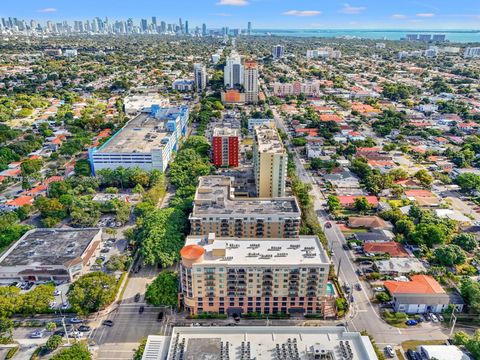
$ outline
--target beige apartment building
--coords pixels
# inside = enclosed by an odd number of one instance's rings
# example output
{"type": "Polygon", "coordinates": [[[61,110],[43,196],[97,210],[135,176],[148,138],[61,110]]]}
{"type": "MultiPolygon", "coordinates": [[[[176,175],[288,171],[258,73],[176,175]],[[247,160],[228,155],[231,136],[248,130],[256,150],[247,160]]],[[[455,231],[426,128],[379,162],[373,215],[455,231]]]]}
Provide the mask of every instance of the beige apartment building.
{"type": "Polygon", "coordinates": [[[287,173],[287,169],[288,155],[286,151],[276,128],[268,124],[254,127],[253,162],[256,186],[257,190],[257,196],[262,197],[280,197],[285,196],[285,185],[287,173]]]}
{"type": "Polygon", "coordinates": [[[330,265],[330,261],[317,236],[301,236],[289,239],[282,238],[274,239],[243,239],[228,237],[217,237],[213,234],[199,236],[188,236],[184,247],[181,251],[181,283],[180,300],[183,306],[192,314],[211,312],[224,314],[261,313],[272,314],[276,313],[323,314],[326,306],[334,307],[334,296],[328,289],[327,284],[330,265]]]}
{"type": "Polygon", "coordinates": [[[246,238],[291,238],[299,235],[301,212],[295,197],[260,198],[234,198],[233,178],[225,176],[205,176],[200,177],[194,200],[193,210],[189,217],[192,235],[202,235],[214,233],[218,236],[246,238]]]}

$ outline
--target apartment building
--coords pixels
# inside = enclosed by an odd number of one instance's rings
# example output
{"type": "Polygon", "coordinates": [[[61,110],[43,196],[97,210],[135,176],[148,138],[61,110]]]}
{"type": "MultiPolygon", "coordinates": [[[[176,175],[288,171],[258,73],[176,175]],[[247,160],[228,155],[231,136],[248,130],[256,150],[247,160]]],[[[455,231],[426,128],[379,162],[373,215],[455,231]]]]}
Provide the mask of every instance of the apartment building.
{"type": "Polygon", "coordinates": [[[197,92],[201,92],[206,88],[207,82],[207,74],[205,65],[204,65],[200,63],[195,63],[194,66],[194,77],[195,87],[197,92]]]}
{"type": "Polygon", "coordinates": [[[240,134],[239,129],[225,128],[215,128],[213,132],[212,144],[213,150],[213,162],[214,166],[219,167],[238,167],[239,163],[239,136],[240,134]]]}
{"type": "Polygon", "coordinates": [[[194,200],[193,210],[189,217],[192,235],[201,235],[214,233],[218,236],[224,236],[244,238],[292,238],[299,235],[301,212],[295,197],[260,198],[235,198],[234,193],[233,178],[224,176],[206,176],[200,178],[194,200]]]}
{"type": "Polygon", "coordinates": [[[287,83],[283,83],[277,82],[273,84],[273,91],[274,95],[281,97],[290,96],[297,96],[303,93],[305,96],[312,97],[318,96],[320,92],[320,81],[315,81],[301,82],[297,82],[287,83]]]}
{"type": "Polygon", "coordinates": [[[245,97],[245,101],[248,103],[254,104],[258,103],[259,96],[258,89],[258,66],[257,62],[253,60],[245,61],[244,72],[244,81],[245,97]]]}
{"type": "Polygon", "coordinates": [[[330,261],[318,238],[314,236],[302,236],[288,239],[282,238],[264,240],[252,238],[245,239],[216,237],[215,234],[196,236],[188,236],[185,245],[181,251],[181,299],[185,308],[192,314],[207,312],[226,314],[259,313],[273,314],[278,313],[310,313],[321,314],[326,303],[332,300],[327,294],[327,283],[330,265],[330,261]]]}
{"type": "Polygon", "coordinates": [[[226,64],[224,68],[224,84],[227,89],[236,88],[241,87],[244,83],[244,67],[241,62],[241,57],[236,53],[232,53],[232,55],[226,59],[226,64]]]}
{"type": "Polygon", "coordinates": [[[287,173],[287,169],[288,155],[284,147],[276,128],[267,124],[254,127],[253,162],[256,186],[257,190],[257,196],[262,197],[278,197],[285,196],[285,185],[287,173]]]}
{"type": "Polygon", "coordinates": [[[278,59],[280,59],[284,57],[285,51],[285,47],[281,45],[274,45],[272,48],[272,54],[273,58],[278,59]]]}

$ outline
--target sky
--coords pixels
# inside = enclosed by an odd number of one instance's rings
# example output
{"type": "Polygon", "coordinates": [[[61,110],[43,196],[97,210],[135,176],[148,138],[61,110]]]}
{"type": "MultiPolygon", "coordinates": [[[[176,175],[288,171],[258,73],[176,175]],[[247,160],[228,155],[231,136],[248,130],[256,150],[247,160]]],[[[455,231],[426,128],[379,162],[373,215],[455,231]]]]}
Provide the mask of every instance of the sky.
{"type": "Polygon", "coordinates": [[[246,23],[251,20],[253,29],[308,29],[312,28],[325,29],[363,29],[480,29],[480,0],[347,0],[349,2],[334,0],[150,0],[0,0],[0,17],[15,17],[28,20],[33,19],[41,21],[52,20],[86,20],[97,16],[112,19],[126,19],[130,17],[135,19],[157,17],[158,21],[164,20],[168,23],[178,23],[178,17],[189,21],[190,28],[205,22],[209,28],[224,26],[246,28],[246,23]]]}

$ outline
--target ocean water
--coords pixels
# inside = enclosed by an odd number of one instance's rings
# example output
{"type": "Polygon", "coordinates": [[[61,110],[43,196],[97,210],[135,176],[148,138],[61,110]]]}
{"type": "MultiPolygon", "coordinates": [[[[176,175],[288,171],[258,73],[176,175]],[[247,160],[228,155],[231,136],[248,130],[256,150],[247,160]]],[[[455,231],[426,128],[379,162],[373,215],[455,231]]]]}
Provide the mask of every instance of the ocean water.
{"type": "Polygon", "coordinates": [[[255,35],[265,35],[270,34],[274,36],[312,37],[348,38],[355,38],[381,40],[400,40],[408,34],[446,34],[446,40],[452,42],[465,43],[476,42],[480,43],[480,30],[449,30],[445,31],[437,30],[432,30],[428,31],[424,30],[370,30],[334,29],[330,30],[326,29],[290,29],[286,30],[272,29],[255,29],[251,31],[255,35]]]}

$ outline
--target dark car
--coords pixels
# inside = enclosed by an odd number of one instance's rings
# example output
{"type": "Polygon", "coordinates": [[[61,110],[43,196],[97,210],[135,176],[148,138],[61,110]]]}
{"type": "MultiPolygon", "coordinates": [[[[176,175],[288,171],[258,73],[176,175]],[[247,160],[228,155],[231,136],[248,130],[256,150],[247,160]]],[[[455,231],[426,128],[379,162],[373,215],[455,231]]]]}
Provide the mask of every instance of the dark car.
{"type": "Polygon", "coordinates": [[[348,244],[343,244],[342,246],[344,250],[350,250],[350,248],[348,244]]]}
{"type": "Polygon", "coordinates": [[[361,291],[362,289],[361,284],[360,283],[356,283],[355,285],[355,289],[358,291],[361,291]]]}
{"type": "Polygon", "coordinates": [[[56,330],[53,334],[54,335],[58,335],[62,337],[65,336],[65,331],[62,329],[58,329],[60,330],[56,330]]]}
{"type": "Polygon", "coordinates": [[[142,304],[139,308],[139,312],[140,314],[144,312],[144,307],[142,304]]]}
{"type": "Polygon", "coordinates": [[[25,288],[25,290],[29,290],[33,287],[35,283],[33,282],[28,282],[28,283],[25,288]]]}
{"type": "Polygon", "coordinates": [[[105,326],[112,327],[114,324],[115,323],[111,320],[105,320],[101,323],[105,326]]]}
{"type": "Polygon", "coordinates": [[[137,293],[134,298],[135,303],[136,302],[139,302],[141,297],[141,294],[139,293],[137,293]]]}
{"type": "Polygon", "coordinates": [[[157,317],[157,321],[162,321],[163,319],[164,314],[162,311],[158,313],[157,317]]]}
{"type": "Polygon", "coordinates": [[[83,332],[89,332],[91,329],[91,327],[87,325],[82,325],[78,327],[78,331],[83,332]]]}
{"type": "Polygon", "coordinates": [[[333,225],[329,222],[326,222],[325,224],[325,228],[330,229],[332,226],[333,225]]]}

